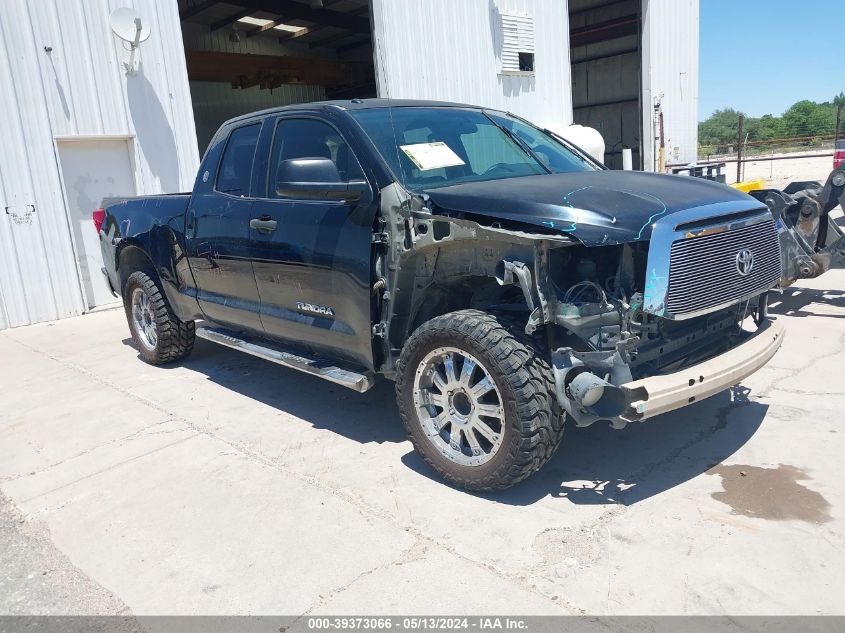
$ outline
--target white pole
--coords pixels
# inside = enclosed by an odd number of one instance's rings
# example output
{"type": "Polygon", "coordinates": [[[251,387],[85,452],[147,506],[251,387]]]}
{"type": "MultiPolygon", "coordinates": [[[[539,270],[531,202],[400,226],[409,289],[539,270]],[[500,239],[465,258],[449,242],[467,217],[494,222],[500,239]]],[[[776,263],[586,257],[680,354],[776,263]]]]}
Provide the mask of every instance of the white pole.
{"type": "Polygon", "coordinates": [[[622,148],[622,169],[628,171],[632,170],[632,152],[631,148],[622,148]]]}

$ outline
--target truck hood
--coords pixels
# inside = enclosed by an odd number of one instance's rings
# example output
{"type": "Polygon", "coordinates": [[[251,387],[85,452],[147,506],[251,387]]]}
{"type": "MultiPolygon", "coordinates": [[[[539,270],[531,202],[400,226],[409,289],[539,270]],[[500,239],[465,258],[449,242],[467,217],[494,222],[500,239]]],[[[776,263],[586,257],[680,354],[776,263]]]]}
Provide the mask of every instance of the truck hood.
{"type": "Polygon", "coordinates": [[[718,203],[732,203],[731,212],[761,208],[761,204],[749,195],[722,184],[693,177],[663,175],[641,172],[602,170],[602,171],[530,176],[459,184],[426,190],[434,205],[434,213],[468,215],[543,227],[571,236],[588,246],[608,245],[649,240],[655,220],[682,210],[718,203]]]}

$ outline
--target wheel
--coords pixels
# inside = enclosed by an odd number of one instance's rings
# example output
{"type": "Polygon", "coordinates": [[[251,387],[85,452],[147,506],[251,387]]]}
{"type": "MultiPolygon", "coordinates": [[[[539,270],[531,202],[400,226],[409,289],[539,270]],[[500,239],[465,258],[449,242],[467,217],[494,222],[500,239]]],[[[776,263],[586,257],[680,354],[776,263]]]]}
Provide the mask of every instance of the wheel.
{"type": "Polygon", "coordinates": [[[126,283],[124,293],[124,307],[132,336],[144,361],[156,365],[183,359],[191,353],[195,339],[195,326],[193,321],[181,321],[174,315],[159,286],[147,273],[140,271],[131,274],[126,283]]]}
{"type": "Polygon", "coordinates": [[[480,491],[507,488],[533,474],[553,455],[561,440],[565,418],[554,394],[554,379],[543,344],[521,332],[519,327],[499,317],[475,310],[465,310],[434,318],[421,326],[411,335],[402,351],[397,370],[397,398],[402,419],[412,443],[425,462],[450,483],[466,489],[480,491]]]}

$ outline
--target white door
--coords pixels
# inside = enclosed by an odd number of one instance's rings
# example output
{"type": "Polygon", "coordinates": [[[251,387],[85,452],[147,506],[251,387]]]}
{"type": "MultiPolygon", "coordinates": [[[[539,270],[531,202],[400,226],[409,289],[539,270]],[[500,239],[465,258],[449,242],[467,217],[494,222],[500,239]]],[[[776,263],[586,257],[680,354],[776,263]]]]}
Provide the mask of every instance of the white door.
{"type": "Polygon", "coordinates": [[[87,305],[88,309],[120,301],[111,294],[101,271],[103,265],[99,240],[92,221],[92,211],[98,208],[103,197],[131,196],[136,194],[128,139],[57,140],[63,180],[68,208],[87,305]]]}

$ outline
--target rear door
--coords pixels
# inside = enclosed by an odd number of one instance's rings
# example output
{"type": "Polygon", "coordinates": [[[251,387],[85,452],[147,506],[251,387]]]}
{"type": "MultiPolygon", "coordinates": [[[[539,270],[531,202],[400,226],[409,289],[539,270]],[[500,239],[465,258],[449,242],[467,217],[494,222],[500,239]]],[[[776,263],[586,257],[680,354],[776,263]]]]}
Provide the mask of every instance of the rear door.
{"type": "Polygon", "coordinates": [[[187,253],[196,286],[199,305],[208,319],[240,329],[263,332],[259,314],[260,300],[253,273],[252,260],[255,253],[249,226],[251,211],[254,201],[251,195],[253,167],[262,122],[248,122],[232,129],[225,140],[212,147],[204,160],[186,218],[186,239],[187,253]]]}
{"type": "Polygon", "coordinates": [[[365,179],[355,151],[336,127],[325,118],[292,114],[267,119],[263,144],[267,156],[266,182],[251,206],[253,222],[276,222],[273,231],[253,229],[250,237],[258,244],[254,268],[261,304],[261,320],[266,334],[333,357],[339,357],[363,368],[372,368],[371,320],[371,265],[372,237],[376,206],[372,189],[368,188],[357,201],[287,197],[276,193],[275,178],[280,161],[302,158],[331,158],[345,181],[365,179]]]}

